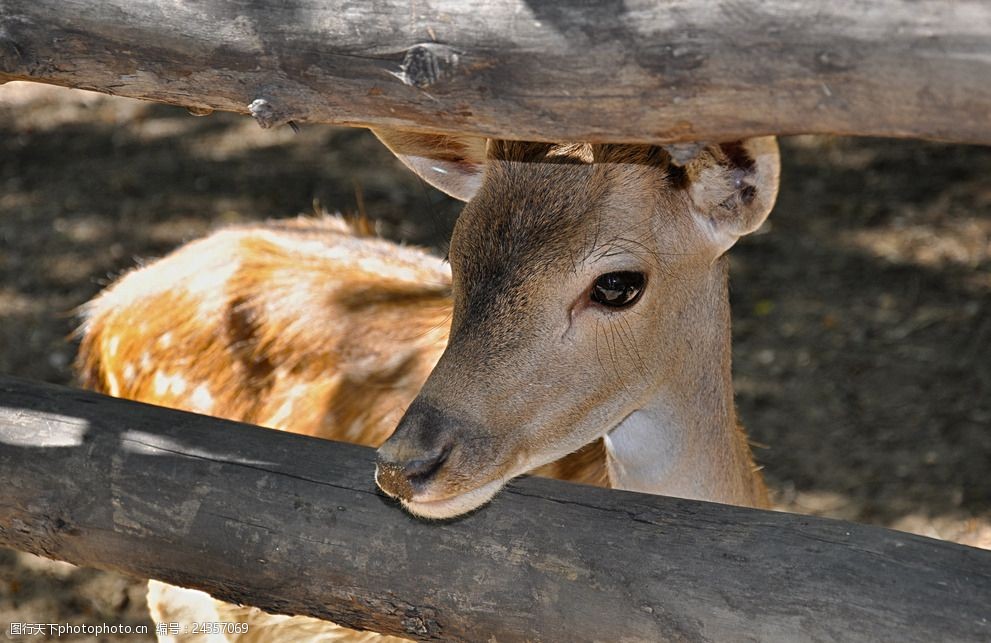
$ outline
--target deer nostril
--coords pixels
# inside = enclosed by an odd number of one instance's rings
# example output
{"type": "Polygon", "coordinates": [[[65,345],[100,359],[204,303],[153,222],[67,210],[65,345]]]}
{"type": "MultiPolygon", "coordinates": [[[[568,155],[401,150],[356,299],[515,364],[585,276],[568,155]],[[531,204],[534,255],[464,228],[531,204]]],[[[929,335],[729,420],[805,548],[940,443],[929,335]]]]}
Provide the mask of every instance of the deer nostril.
{"type": "Polygon", "coordinates": [[[450,445],[446,445],[423,458],[411,460],[403,466],[403,471],[410,483],[415,484],[421,484],[426,482],[437,473],[447,460],[451,451],[450,445]]]}
{"type": "Polygon", "coordinates": [[[387,449],[380,448],[376,476],[377,483],[387,494],[407,500],[411,499],[415,492],[414,487],[426,484],[443,466],[448,459],[451,451],[451,445],[446,445],[433,451],[422,457],[405,461],[395,457],[396,454],[387,449]]]}

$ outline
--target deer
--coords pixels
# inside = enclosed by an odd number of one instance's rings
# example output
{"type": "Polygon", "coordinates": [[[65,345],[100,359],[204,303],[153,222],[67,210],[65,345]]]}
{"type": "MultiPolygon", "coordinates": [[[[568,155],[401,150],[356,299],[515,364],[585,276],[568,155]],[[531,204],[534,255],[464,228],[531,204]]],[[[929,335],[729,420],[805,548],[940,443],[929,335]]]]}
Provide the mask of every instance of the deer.
{"type": "MultiPolygon", "coordinates": [[[[624,144],[555,144],[372,130],[395,155],[428,183],[465,202],[451,236],[447,262],[419,248],[393,244],[337,217],[303,218],[225,228],[130,273],[82,308],[81,343],[76,365],[81,385],[107,394],[377,448],[376,483],[410,513],[428,520],[454,517],[484,506],[511,479],[528,472],[592,485],[753,507],[769,507],[768,492],[735,413],[732,378],[727,250],[762,224],[776,201],[780,156],[773,136],[709,145],[681,165],[664,146],[624,144]]],[[[278,617],[217,602],[200,593],[152,581],[148,598],[155,620],[248,620],[269,639],[300,640],[335,626],[305,617],[278,617]]]]}

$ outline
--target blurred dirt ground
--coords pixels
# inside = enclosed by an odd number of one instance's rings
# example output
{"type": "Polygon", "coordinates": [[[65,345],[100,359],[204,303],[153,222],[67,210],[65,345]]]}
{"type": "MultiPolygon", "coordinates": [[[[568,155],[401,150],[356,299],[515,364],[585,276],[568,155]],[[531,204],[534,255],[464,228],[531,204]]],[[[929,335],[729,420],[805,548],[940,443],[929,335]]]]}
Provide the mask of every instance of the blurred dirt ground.
{"type": "MultiPolygon", "coordinates": [[[[767,225],[733,251],[734,358],[739,407],[780,508],[884,525],[991,547],[991,149],[905,141],[799,137],[783,140],[783,184],[778,204],[767,225]]],[[[71,383],[73,310],[123,271],[222,224],[293,215],[318,208],[367,213],[384,236],[442,248],[460,206],[411,176],[368,132],[319,126],[261,131],[249,118],[226,114],[197,118],[181,109],[43,86],[13,83],[0,87],[0,372],[58,383],[71,383]]],[[[0,550],[0,622],[149,624],[140,581],[0,550]]]]}

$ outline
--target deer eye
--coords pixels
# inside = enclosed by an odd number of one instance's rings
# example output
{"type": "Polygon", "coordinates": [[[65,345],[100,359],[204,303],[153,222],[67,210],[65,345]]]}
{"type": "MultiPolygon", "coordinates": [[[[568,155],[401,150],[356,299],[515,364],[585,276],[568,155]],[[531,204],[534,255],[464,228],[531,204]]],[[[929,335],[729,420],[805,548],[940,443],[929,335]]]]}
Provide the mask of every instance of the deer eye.
{"type": "Polygon", "coordinates": [[[608,307],[618,308],[631,305],[639,299],[645,284],[645,275],[639,272],[627,271],[605,273],[596,279],[591,290],[591,300],[608,307]]]}

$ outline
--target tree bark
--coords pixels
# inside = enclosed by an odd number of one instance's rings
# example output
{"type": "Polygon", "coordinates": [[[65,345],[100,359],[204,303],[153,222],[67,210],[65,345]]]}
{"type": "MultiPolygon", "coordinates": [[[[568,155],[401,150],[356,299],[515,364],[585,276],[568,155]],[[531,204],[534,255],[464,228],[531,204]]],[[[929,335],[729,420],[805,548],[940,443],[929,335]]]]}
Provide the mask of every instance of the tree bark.
{"type": "Polygon", "coordinates": [[[220,599],[256,605],[273,612],[316,616],[350,626],[427,640],[540,640],[985,641],[991,638],[991,552],[878,528],[829,520],[529,479],[514,482],[488,506],[459,520],[429,523],[413,519],[375,490],[371,450],[106,397],[82,391],[0,377],[0,544],[63,560],[206,590],[220,599]]]}
{"type": "Polygon", "coordinates": [[[0,80],[32,80],[188,106],[198,114],[213,109],[252,112],[265,126],[290,121],[314,121],[531,140],[610,142],[718,141],[765,134],[825,133],[925,138],[991,145],[991,6],[983,0],[884,0],[828,3],[793,0],[545,1],[387,0],[329,3],[324,0],[206,0],[168,3],[157,0],[0,0],[0,80]]]}

